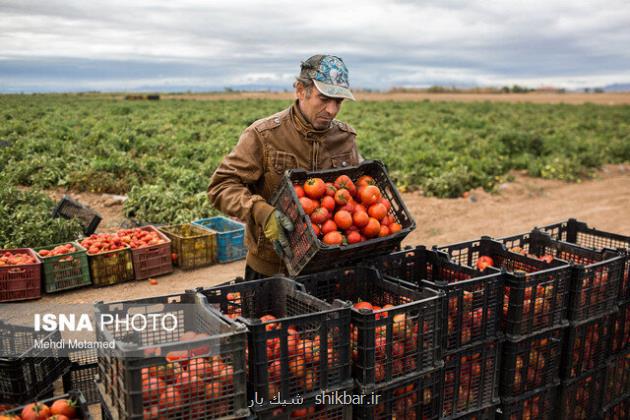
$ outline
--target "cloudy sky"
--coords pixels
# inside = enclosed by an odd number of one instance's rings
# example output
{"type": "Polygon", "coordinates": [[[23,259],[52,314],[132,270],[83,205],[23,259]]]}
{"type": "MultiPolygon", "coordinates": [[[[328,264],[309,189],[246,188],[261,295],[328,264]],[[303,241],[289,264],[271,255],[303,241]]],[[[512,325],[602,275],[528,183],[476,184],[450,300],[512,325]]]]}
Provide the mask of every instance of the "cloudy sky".
{"type": "Polygon", "coordinates": [[[106,91],[137,90],[221,90],[226,87],[290,88],[300,61],[315,53],[330,53],[342,57],[350,69],[350,82],[353,87],[384,89],[396,86],[418,86],[443,85],[476,86],[521,84],[534,87],[544,85],[577,88],[630,82],[630,0],[520,0],[504,1],[462,0],[398,1],[376,0],[357,1],[321,0],[314,2],[287,1],[199,0],[0,0],[0,92],[101,90],[106,91]]]}

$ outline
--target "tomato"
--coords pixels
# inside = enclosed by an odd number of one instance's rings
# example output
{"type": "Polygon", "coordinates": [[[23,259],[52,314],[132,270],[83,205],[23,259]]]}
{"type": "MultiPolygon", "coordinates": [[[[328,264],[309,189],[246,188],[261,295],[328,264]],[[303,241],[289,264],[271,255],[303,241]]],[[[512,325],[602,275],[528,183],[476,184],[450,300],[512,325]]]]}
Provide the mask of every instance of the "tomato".
{"type": "Polygon", "coordinates": [[[260,318],[261,322],[265,323],[269,322],[265,327],[266,331],[271,331],[275,329],[277,329],[281,326],[277,323],[275,322],[271,322],[269,321],[273,321],[277,319],[276,317],[270,314],[269,314],[261,316],[260,318]]]}
{"type": "Polygon", "coordinates": [[[153,278],[149,278],[148,280],[150,285],[157,285],[158,283],[157,279],[153,278]]]}
{"type": "Polygon", "coordinates": [[[190,372],[182,371],[176,381],[175,385],[181,396],[184,401],[195,400],[201,395],[205,392],[204,385],[203,381],[198,377],[189,373],[190,372]]]}
{"type": "Polygon", "coordinates": [[[22,420],[43,420],[47,419],[50,415],[50,408],[46,404],[40,403],[32,403],[25,406],[21,412],[21,416],[22,420]]]}
{"type": "Polygon", "coordinates": [[[334,197],[335,193],[336,193],[337,189],[331,182],[327,182],[326,185],[326,194],[327,196],[334,197]]]}
{"type": "Polygon", "coordinates": [[[368,224],[369,220],[369,215],[364,211],[359,210],[355,210],[354,214],[353,215],[353,224],[359,228],[365,227],[368,224]]]}
{"type": "Polygon", "coordinates": [[[381,220],[385,217],[387,216],[387,208],[381,203],[375,203],[368,208],[368,215],[380,221],[381,220]]]}
{"type": "Polygon", "coordinates": [[[54,415],[58,414],[59,415],[63,415],[67,417],[72,418],[76,417],[76,412],[77,402],[73,400],[69,399],[61,399],[54,402],[50,408],[50,413],[54,415]]]}
{"type": "Polygon", "coordinates": [[[330,216],[328,209],[324,207],[319,207],[315,209],[314,209],[310,216],[312,223],[318,224],[322,224],[331,217],[330,216]]]}
{"type": "Polygon", "coordinates": [[[381,198],[381,194],[379,188],[373,185],[369,185],[362,188],[360,194],[360,199],[363,204],[368,206],[378,202],[381,198]]]}
{"type": "Polygon", "coordinates": [[[336,204],[334,198],[330,196],[326,195],[321,199],[320,206],[328,210],[331,215],[334,212],[336,204]]]}
{"type": "Polygon", "coordinates": [[[209,378],[213,376],[213,367],[209,362],[202,358],[198,358],[190,361],[187,368],[189,373],[194,376],[196,376],[202,379],[209,378]]]}
{"type": "Polygon", "coordinates": [[[349,232],[347,236],[347,240],[348,244],[353,244],[357,243],[361,241],[361,236],[359,232],[357,231],[351,231],[353,232],[349,232]]]}
{"type": "Polygon", "coordinates": [[[168,386],[161,394],[159,398],[159,409],[162,410],[164,409],[171,410],[178,408],[182,405],[182,399],[180,394],[176,387],[172,386],[168,386]]]}
{"type": "Polygon", "coordinates": [[[312,228],[316,236],[320,236],[321,232],[320,228],[317,224],[313,223],[311,223],[312,228]]]}
{"type": "Polygon", "coordinates": [[[292,375],[297,378],[301,378],[305,376],[305,371],[306,361],[302,355],[296,355],[289,360],[289,369],[292,375]]]}
{"type": "Polygon", "coordinates": [[[287,330],[287,341],[288,351],[290,356],[297,354],[298,350],[298,346],[300,338],[298,331],[293,327],[289,327],[287,330]]]}
{"type": "Polygon", "coordinates": [[[324,181],[320,178],[312,178],[308,179],[304,185],[304,191],[306,196],[312,199],[318,199],[322,197],[326,192],[326,186],[324,181]]]}
{"type": "Polygon", "coordinates": [[[359,178],[356,183],[357,186],[361,186],[374,185],[376,184],[374,179],[370,176],[368,175],[364,175],[360,177],[359,178]]]}
{"type": "Polygon", "coordinates": [[[540,260],[545,262],[548,263],[548,264],[553,262],[554,261],[554,257],[551,255],[547,254],[540,257],[540,260]]]}
{"type": "Polygon", "coordinates": [[[342,229],[348,229],[351,225],[352,227],[353,220],[352,215],[348,212],[344,210],[341,210],[334,214],[334,220],[337,226],[342,229]]]}
{"type": "Polygon", "coordinates": [[[334,185],[338,190],[340,189],[344,189],[348,190],[351,195],[354,195],[356,192],[356,187],[350,178],[346,175],[341,175],[335,180],[334,185]]]}
{"type": "Polygon", "coordinates": [[[305,214],[310,216],[311,213],[317,208],[317,204],[314,201],[307,197],[303,197],[299,199],[301,205],[304,210],[305,214]]]}
{"type": "Polygon", "coordinates": [[[494,266],[494,262],[492,258],[489,256],[479,256],[479,257],[476,263],[476,267],[481,271],[483,271],[489,266],[494,266]]]}
{"type": "Polygon", "coordinates": [[[329,219],[322,225],[321,234],[325,235],[331,232],[337,231],[337,226],[333,219],[329,219]]]}
{"type": "Polygon", "coordinates": [[[399,223],[391,223],[389,226],[390,232],[393,234],[401,231],[402,227],[399,223]]]}
{"type": "Polygon", "coordinates": [[[335,194],[334,199],[337,205],[342,206],[346,205],[347,204],[352,201],[352,197],[350,193],[347,189],[339,189],[335,194]]]}
{"type": "Polygon", "coordinates": [[[142,388],[143,386],[143,402],[146,406],[147,403],[157,403],[160,395],[166,388],[166,384],[163,380],[155,376],[151,376],[143,379],[142,388]]]}
{"type": "Polygon", "coordinates": [[[388,227],[389,226],[381,225],[380,227],[380,231],[378,236],[381,237],[387,236],[390,235],[390,231],[388,227]]]}
{"type": "Polygon", "coordinates": [[[353,307],[354,308],[358,310],[368,310],[373,311],[373,305],[370,303],[365,301],[361,301],[354,304],[353,307]]]}
{"type": "Polygon", "coordinates": [[[371,218],[368,219],[368,223],[364,228],[363,226],[362,233],[368,238],[373,238],[378,236],[380,232],[380,223],[374,218],[369,217],[371,218]]]}
{"type": "Polygon", "coordinates": [[[171,259],[173,263],[176,263],[177,261],[178,256],[177,253],[171,253],[171,259]]]}
{"type": "Polygon", "coordinates": [[[305,196],[305,192],[302,186],[298,185],[294,185],[294,189],[298,198],[298,199],[303,197],[305,196]]]}
{"type": "Polygon", "coordinates": [[[335,231],[325,234],[322,240],[325,244],[330,245],[341,245],[343,242],[343,237],[340,232],[336,231],[335,231]]]}

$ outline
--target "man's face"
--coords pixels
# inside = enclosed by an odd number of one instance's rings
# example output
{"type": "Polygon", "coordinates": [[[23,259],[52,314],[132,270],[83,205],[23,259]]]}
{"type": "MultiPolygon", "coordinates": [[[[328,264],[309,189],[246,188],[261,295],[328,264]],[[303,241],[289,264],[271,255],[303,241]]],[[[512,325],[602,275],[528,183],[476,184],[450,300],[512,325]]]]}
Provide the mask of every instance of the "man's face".
{"type": "Polygon", "coordinates": [[[334,98],[328,97],[322,94],[313,86],[309,95],[303,86],[299,84],[296,91],[299,103],[300,109],[306,118],[312,125],[315,129],[320,130],[328,128],[340,109],[344,98],[334,98]]]}

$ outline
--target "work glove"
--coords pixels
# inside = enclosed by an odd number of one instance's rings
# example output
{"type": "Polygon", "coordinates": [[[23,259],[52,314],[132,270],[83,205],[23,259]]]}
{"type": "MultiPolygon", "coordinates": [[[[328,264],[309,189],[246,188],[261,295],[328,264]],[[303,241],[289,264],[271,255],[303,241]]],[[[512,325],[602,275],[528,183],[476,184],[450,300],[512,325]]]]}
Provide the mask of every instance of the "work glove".
{"type": "Polygon", "coordinates": [[[272,242],[275,252],[281,257],[285,254],[288,258],[292,258],[293,255],[287,238],[287,232],[292,232],[294,228],[293,224],[288,217],[278,210],[274,210],[267,219],[263,230],[265,237],[272,242]]]}

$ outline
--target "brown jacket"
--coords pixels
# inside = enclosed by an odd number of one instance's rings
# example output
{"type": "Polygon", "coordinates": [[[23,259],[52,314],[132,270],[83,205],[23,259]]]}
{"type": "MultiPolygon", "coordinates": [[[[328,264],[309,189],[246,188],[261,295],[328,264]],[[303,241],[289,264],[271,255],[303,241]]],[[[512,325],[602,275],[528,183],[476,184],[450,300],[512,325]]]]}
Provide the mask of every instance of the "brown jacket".
{"type": "Polygon", "coordinates": [[[263,225],[274,208],[268,203],[282,179],[285,169],[302,168],[306,170],[317,170],[358,164],[360,159],[355,141],[356,132],[349,125],[335,120],[327,130],[317,131],[306,121],[299,110],[296,102],[293,106],[269,117],[257,121],[244,130],[235,148],[226,156],[213,174],[208,190],[208,196],[214,207],[227,214],[238,218],[246,223],[245,243],[248,249],[247,262],[255,271],[268,275],[286,272],[284,264],[275,252],[271,243],[263,234],[263,225]]]}

